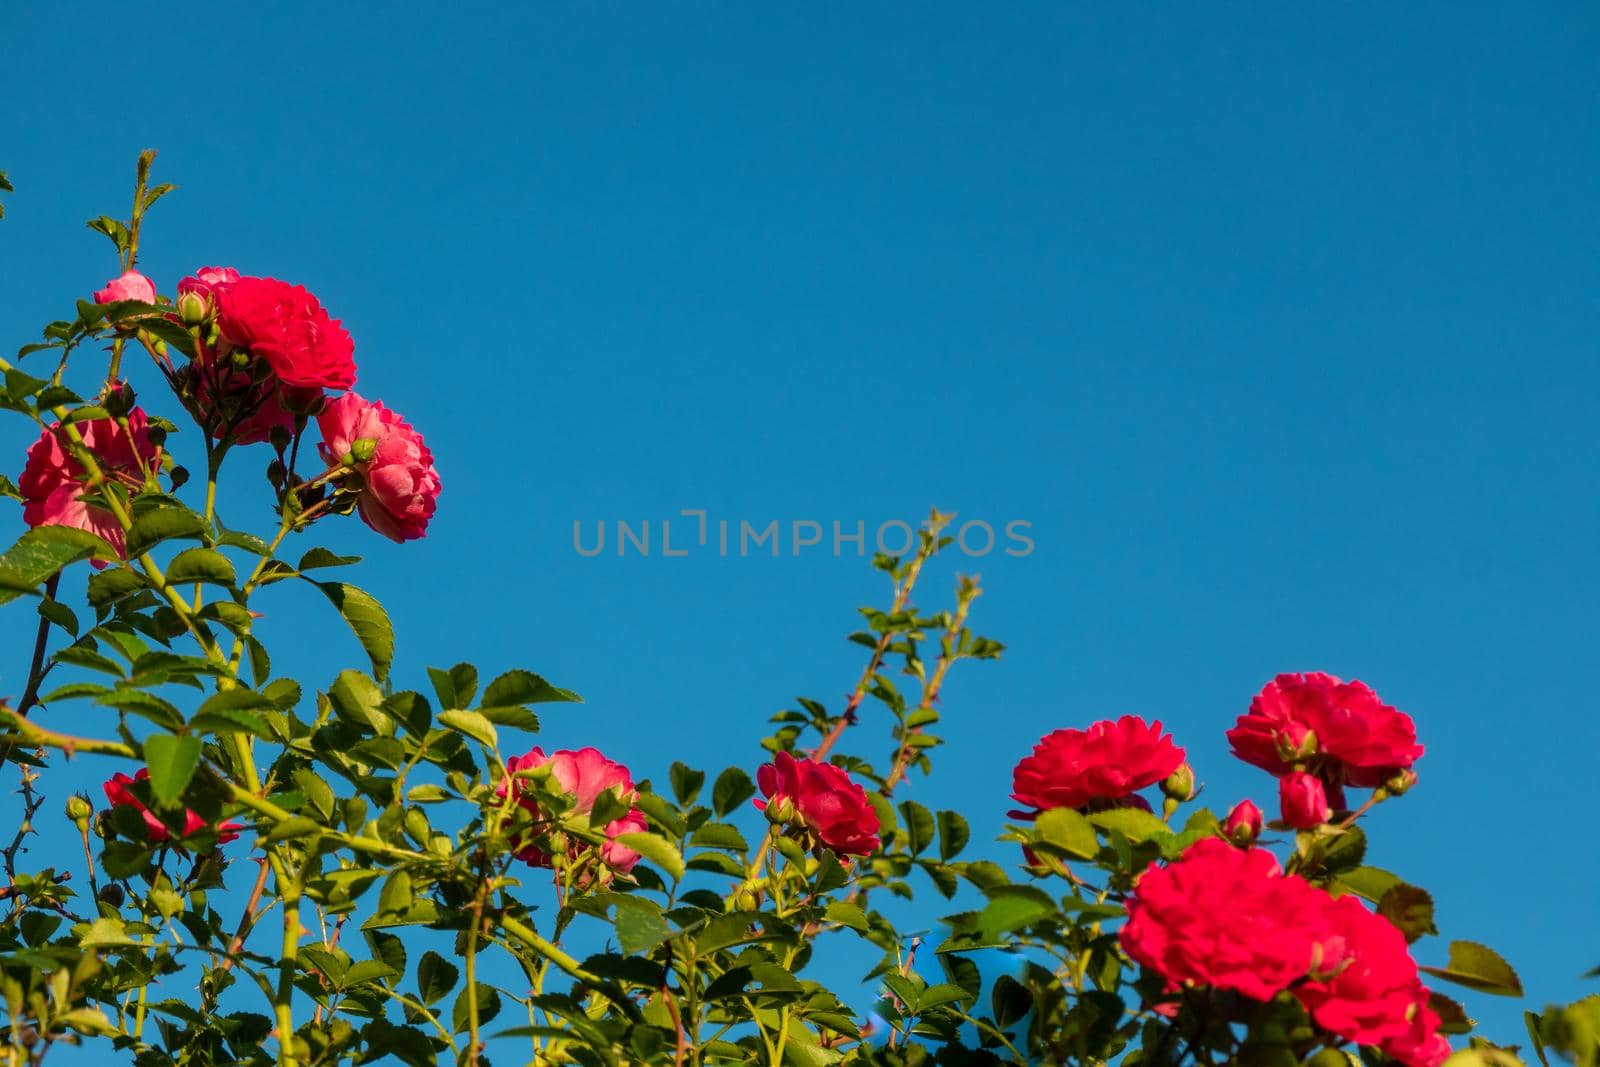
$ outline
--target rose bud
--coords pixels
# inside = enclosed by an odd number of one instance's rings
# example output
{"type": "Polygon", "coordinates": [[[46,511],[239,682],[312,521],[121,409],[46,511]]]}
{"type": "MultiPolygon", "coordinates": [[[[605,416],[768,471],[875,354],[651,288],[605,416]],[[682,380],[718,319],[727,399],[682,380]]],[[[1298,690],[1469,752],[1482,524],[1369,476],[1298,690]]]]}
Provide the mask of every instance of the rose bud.
{"type": "Polygon", "coordinates": [[[1418,777],[1414,771],[1407,768],[1398,771],[1384,781],[1382,787],[1389,796],[1402,796],[1416,784],[1418,777]]]}
{"type": "Polygon", "coordinates": [[[1194,773],[1190,765],[1184,763],[1159,783],[1164,795],[1174,800],[1185,802],[1193,798],[1197,792],[1194,773]]]}
{"type": "Polygon", "coordinates": [[[1280,790],[1281,820],[1288,826],[1297,830],[1308,830],[1323,824],[1331,817],[1332,811],[1328,804],[1325,787],[1319,778],[1305,772],[1291,772],[1280,779],[1280,790]]]}
{"type": "Polygon", "coordinates": [[[1259,808],[1251,801],[1247,799],[1240,802],[1230,811],[1223,824],[1223,832],[1229,841],[1241,847],[1247,847],[1259,837],[1263,828],[1263,815],[1259,808]]]}
{"type": "Polygon", "coordinates": [[[87,832],[90,819],[94,810],[91,803],[84,796],[75,794],[68,798],[65,808],[65,814],[78,828],[82,832],[87,832]]]}
{"type": "Polygon", "coordinates": [[[180,320],[187,325],[198,325],[204,322],[208,315],[210,310],[208,302],[204,296],[194,291],[180,292],[176,306],[180,320]]]}

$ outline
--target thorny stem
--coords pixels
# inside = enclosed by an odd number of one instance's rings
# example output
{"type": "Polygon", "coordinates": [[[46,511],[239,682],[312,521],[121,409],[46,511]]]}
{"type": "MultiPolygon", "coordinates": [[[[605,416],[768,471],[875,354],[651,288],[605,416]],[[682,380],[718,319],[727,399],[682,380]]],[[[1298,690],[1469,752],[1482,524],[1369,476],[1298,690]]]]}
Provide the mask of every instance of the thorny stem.
{"type": "MultiPolygon", "coordinates": [[[[972,601],[982,593],[975,579],[963,576],[959,581],[956,609],[942,638],[940,655],[932,674],[923,688],[917,712],[931,711],[937,702],[945,678],[952,664],[962,657],[961,638],[972,601]]],[[[908,769],[916,750],[908,741],[909,737],[922,732],[922,726],[914,726],[900,732],[899,744],[891,770],[879,792],[888,797],[908,769]]]]}
{"type": "MultiPolygon", "coordinates": [[[[42,613],[37,629],[26,689],[14,713],[24,717],[36,702],[45,672],[44,659],[47,646],[50,621],[42,613]]],[[[45,599],[53,600],[58,589],[61,574],[58,570],[46,580],[44,592],[45,599]]],[[[10,756],[13,745],[0,743],[0,765],[4,764],[10,756]]]]}
{"type": "MultiPolygon", "coordinates": [[[[867,665],[850,695],[844,708],[812,755],[812,759],[819,762],[825,759],[846,728],[856,720],[857,711],[879,670],[893,638],[893,631],[880,634],[867,665]]],[[[954,515],[941,515],[935,510],[921,535],[918,550],[909,563],[903,578],[896,584],[889,614],[894,615],[904,610],[923,566],[939,549],[940,533],[954,515]]]]}

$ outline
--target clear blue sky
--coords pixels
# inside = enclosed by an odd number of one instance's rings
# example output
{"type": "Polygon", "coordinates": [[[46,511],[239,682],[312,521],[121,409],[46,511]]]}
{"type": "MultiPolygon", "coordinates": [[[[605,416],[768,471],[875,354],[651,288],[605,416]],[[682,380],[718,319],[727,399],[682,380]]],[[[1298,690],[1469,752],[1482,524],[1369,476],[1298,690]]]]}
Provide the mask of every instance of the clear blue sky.
{"type": "MultiPolygon", "coordinates": [[[[82,220],[124,210],[134,153],[157,146],[159,175],[184,186],[151,216],[144,265],[165,290],[196,265],[222,263],[307,283],[354,332],[363,391],[405,412],[433,445],[446,489],[429,539],[396,548],[350,522],[323,541],[369,555],[362,582],[386,600],[400,630],[399,682],[418,685],[425,663],[531,667],[586,694],[588,706],[547,714],[547,744],[593,744],[658,778],[669,759],[754,765],[765,716],[807,693],[835,704],[860,669],[853,606],[882,599],[867,563],[814,548],[795,558],[580,558],[572,522],[660,520],[697,506],[731,520],[914,521],[932,505],[991,522],[1030,521],[1034,553],[983,558],[978,627],[1010,646],[1002,662],[960,670],[950,685],[940,772],[908,795],[971,809],[980,839],[1001,826],[1012,764],[1047,730],[1128,712],[1163,718],[1187,747],[1216,804],[1273,797],[1270,778],[1227,759],[1223,731],[1276,670],[1322,669],[1363,679],[1416,718],[1427,750],[1417,791],[1376,819],[1373,859],[1434,890],[1444,933],[1492,943],[1521,968],[1533,1005],[1585,991],[1577,976],[1596,963],[1594,809],[1599,410],[1596,8],[1578,3],[1241,7],[1003,5],[774,9],[767,5],[254,4],[142,10],[22,2],[11,7],[0,87],[0,162],[18,186],[0,228],[0,333],[15,347],[110,276],[110,249],[82,220]]],[[[285,590],[269,621],[279,664],[315,685],[356,653],[324,606],[285,590]]],[[[0,691],[21,690],[27,611],[0,613],[0,691]]],[[[1503,1039],[1517,1040],[1519,1004],[1467,998],[1503,1039]]],[[[234,526],[270,521],[249,498],[223,513],[234,526]]],[[[8,419],[9,472],[19,472],[27,434],[8,419]]]]}

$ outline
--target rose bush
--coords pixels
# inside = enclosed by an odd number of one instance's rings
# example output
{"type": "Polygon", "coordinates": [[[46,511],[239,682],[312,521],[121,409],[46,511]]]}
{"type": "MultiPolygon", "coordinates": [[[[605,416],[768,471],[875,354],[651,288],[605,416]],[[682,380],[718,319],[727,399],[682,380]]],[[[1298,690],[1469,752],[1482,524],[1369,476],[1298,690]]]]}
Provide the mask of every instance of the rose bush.
{"type": "MultiPolygon", "coordinates": [[[[199,268],[168,292],[137,270],[144,217],[170,186],[149,184],[152,152],[140,157],[130,217],[90,222],[116,245],[119,275],[6,361],[0,404],[29,424],[19,483],[0,483],[21,505],[16,543],[0,557],[0,604],[37,608],[21,689],[0,706],[0,764],[20,779],[10,844],[0,848],[0,1064],[35,1067],[59,1045],[90,1044],[89,1060],[152,1067],[458,1063],[988,1067],[995,1064],[1508,1064],[1516,1053],[1475,1035],[1465,1006],[1433,987],[1450,982],[1477,996],[1522,994],[1512,966],[1477,941],[1429,942],[1448,921],[1425,890],[1368,861],[1365,815],[1417,785],[1417,726],[1362,683],[1320,674],[1279,674],[1226,735],[1237,756],[1278,778],[1281,817],[1270,825],[1249,799],[1219,817],[1202,805],[1200,772],[1161,725],[1136,716],[1061,727],[1020,757],[1013,772],[1014,819],[1000,839],[1024,857],[1017,870],[971,855],[967,817],[904,797],[903,784],[934,769],[947,686],[958,663],[997,659],[1003,647],[970,628],[978,582],[961,576],[947,607],[919,606],[951,517],[934,512],[907,555],[874,560],[890,584],[887,608],[864,609],[866,664],[840,706],[807,699],[778,714],[761,750],[714,775],[674,761],[642,778],[597,750],[528,748],[542,708],[580,699],[528,669],[396,668],[395,633],[377,598],[344,578],[356,560],[295,542],[350,514],[396,543],[425,536],[441,500],[441,478],[422,436],[399,414],[356,393],[354,341],[309,289],[223,266],[199,268]],[[254,622],[288,584],[317,590],[366,656],[315,687],[278,674],[254,622]],[[222,525],[217,499],[260,477],[264,457],[271,516],[262,536],[222,525]],[[68,796],[59,820],[43,808],[53,772],[76,758],[107,766],[104,797],[68,796]],[[32,835],[68,831],[82,847],[82,867],[30,869],[32,835]],[[830,960],[865,961],[866,983],[829,988],[830,960]],[[877,759],[851,749],[875,721],[889,723],[889,744],[877,759]],[[1372,791],[1351,811],[1344,790],[1372,791]]],[[[1593,1066],[1600,1055],[1600,999],[1527,1013],[1531,1053],[1593,1066]]],[[[996,818],[1007,801],[986,791],[970,796],[972,810],[996,818]]]]}

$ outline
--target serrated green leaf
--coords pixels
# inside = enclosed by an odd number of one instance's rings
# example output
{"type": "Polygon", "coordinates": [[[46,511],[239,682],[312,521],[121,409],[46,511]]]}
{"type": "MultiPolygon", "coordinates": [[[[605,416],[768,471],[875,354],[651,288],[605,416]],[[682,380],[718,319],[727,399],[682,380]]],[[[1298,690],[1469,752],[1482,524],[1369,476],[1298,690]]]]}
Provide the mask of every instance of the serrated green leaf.
{"type": "Polygon", "coordinates": [[[673,881],[681,880],[685,871],[684,860],[676,846],[660,835],[644,832],[631,832],[618,835],[615,839],[617,843],[638,853],[670,875],[673,881]]]}
{"type": "Polygon", "coordinates": [[[493,724],[480,712],[452,709],[438,713],[437,720],[442,725],[475,740],[489,748],[496,748],[498,743],[497,733],[493,724]]]}
{"type": "Polygon", "coordinates": [[[311,581],[334,605],[353,631],[372,664],[374,677],[381,683],[387,676],[394,654],[394,631],[389,618],[379,602],[369,594],[355,586],[343,583],[311,581]]]}
{"type": "Polygon", "coordinates": [[[143,753],[149,772],[149,784],[153,797],[161,804],[173,804],[182,796],[199,764],[202,748],[200,739],[190,736],[176,736],[168,734],[154,734],[144,741],[143,753]]]}
{"type": "Polygon", "coordinates": [[[234,567],[227,557],[212,549],[197,547],[184,550],[174,557],[167,568],[166,577],[170,583],[204,582],[232,587],[236,579],[234,567]]]}

